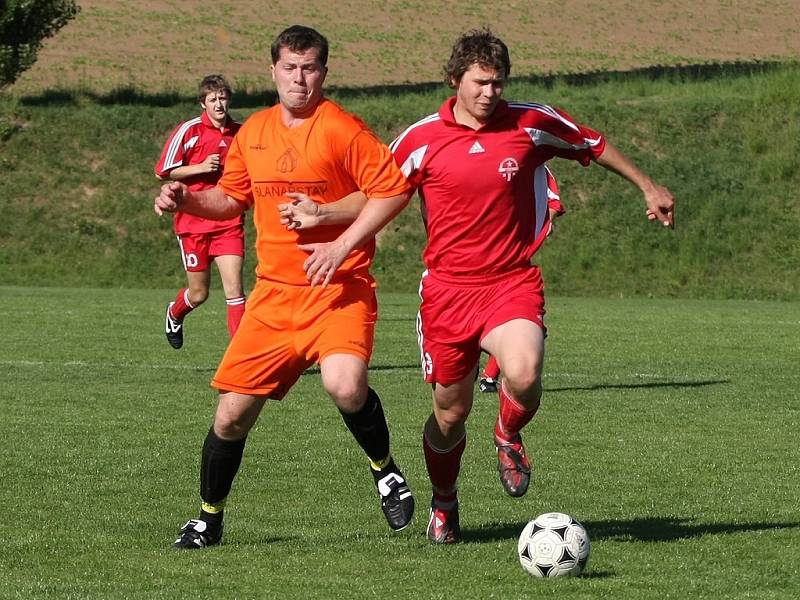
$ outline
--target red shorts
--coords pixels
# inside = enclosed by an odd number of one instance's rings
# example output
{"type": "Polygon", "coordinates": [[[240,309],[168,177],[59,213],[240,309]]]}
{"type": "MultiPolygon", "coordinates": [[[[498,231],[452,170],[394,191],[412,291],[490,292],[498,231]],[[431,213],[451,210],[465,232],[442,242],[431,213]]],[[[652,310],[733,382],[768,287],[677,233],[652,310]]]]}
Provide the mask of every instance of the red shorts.
{"type": "Polygon", "coordinates": [[[239,225],[218,231],[206,233],[185,233],[177,236],[185,271],[196,272],[205,271],[210,268],[210,261],[217,256],[229,255],[244,256],[244,249],[245,239],[244,228],[239,225]]]}
{"type": "Polygon", "coordinates": [[[350,354],[362,358],[367,364],[372,354],[377,308],[373,281],[364,279],[316,287],[287,285],[259,279],[249,297],[243,318],[225,353],[211,384],[216,389],[277,399],[281,399],[309,366],[332,354],[350,354]]]}
{"type": "Polygon", "coordinates": [[[524,319],[534,322],[544,330],[544,293],[540,269],[534,266],[489,279],[483,282],[455,283],[451,280],[443,281],[427,271],[423,276],[420,286],[421,303],[417,321],[417,330],[424,376],[427,383],[451,384],[460,381],[475,371],[481,352],[481,341],[495,327],[515,319],[524,319]]]}

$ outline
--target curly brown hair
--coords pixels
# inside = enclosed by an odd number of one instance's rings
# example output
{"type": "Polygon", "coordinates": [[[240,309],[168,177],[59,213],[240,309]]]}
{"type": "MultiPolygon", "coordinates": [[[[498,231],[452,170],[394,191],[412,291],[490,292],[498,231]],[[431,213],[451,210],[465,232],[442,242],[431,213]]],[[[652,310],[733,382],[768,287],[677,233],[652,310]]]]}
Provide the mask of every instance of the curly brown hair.
{"type": "Polygon", "coordinates": [[[451,56],[444,70],[446,84],[453,88],[457,86],[465,72],[475,63],[503,74],[504,79],[509,78],[511,65],[508,49],[504,42],[492,33],[489,28],[471,30],[461,35],[454,44],[451,56]]]}

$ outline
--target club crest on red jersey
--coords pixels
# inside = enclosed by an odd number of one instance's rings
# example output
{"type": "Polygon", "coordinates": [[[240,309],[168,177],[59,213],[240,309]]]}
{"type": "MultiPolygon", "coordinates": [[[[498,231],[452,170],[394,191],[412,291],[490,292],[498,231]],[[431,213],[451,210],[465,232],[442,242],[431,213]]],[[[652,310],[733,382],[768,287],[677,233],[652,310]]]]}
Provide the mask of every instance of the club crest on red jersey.
{"type": "Polygon", "coordinates": [[[502,160],[498,168],[498,171],[509,183],[519,170],[519,164],[513,157],[509,157],[502,160]]]}

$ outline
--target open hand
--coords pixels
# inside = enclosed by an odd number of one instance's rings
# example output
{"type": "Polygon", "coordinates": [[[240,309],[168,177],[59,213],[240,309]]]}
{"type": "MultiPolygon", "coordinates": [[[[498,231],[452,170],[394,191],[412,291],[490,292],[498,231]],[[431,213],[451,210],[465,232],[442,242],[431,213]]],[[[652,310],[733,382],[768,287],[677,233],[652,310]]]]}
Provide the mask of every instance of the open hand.
{"type": "Polygon", "coordinates": [[[311,254],[304,262],[303,267],[306,273],[308,280],[312,286],[319,284],[325,287],[330,283],[336,271],[346,258],[349,253],[342,242],[336,240],[332,242],[323,243],[303,244],[297,246],[302,250],[311,254]]]}

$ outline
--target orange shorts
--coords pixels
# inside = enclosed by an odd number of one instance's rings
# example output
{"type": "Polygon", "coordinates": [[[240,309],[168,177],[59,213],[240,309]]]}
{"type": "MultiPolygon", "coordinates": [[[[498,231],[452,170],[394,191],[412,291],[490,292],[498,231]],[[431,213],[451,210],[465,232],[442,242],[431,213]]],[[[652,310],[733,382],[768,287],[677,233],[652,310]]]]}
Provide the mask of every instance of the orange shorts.
{"type": "Polygon", "coordinates": [[[248,298],[244,316],[222,359],[211,385],[221,391],[231,391],[277,399],[281,399],[309,366],[320,362],[328,355],[341,353],[356,355],[368,363],[372,353],[375,325],[377,318],[377,305],[373,281],[363,279],[320,287],[286,285],[260,279],[248,298]]]}

